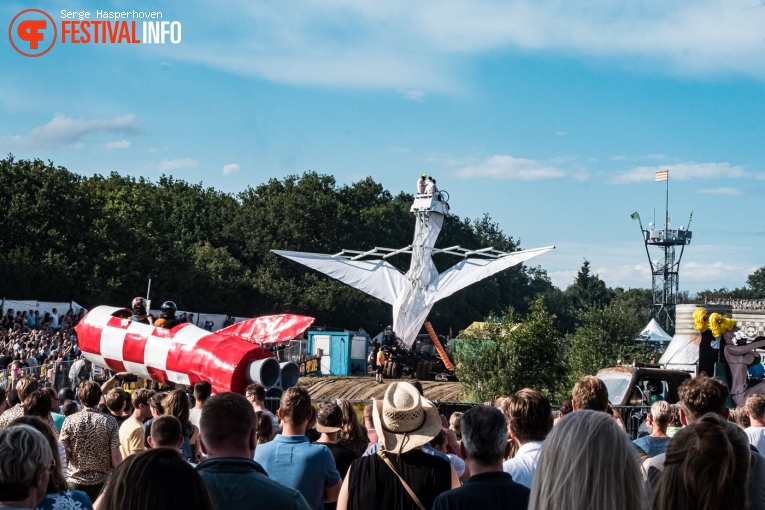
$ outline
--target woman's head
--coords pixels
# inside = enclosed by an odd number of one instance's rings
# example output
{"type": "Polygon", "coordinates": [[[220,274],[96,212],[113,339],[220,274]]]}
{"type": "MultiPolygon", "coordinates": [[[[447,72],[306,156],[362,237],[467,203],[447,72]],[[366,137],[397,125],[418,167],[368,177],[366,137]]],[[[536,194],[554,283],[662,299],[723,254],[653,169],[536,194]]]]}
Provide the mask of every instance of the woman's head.
{"type": "Polygon", "coordinates": [[[338,399],[336,402],[342,412],[342,424],[340,434],[340,436],[351,441],[360,442],[367,441],[367,437],[361,425],[355,410],[352,405],[351,402],[345,399],[338,399]]]}
{"type": "Polygon", "coordinates": [[[184,429],[189,422],[190,408],[188,398],[183,390],[177,389],[167,394],[163,401],[162,405],[164,409],[164,413],[174,416],[179,419],[184,429]]]}
{"type": "Polygon", "coordinates": [[[121,463],[114,472],[104,491],[101,508],[107,510],[163,510],[171,508],[182,508],[192,510],[212,510],[213,506],[208,492],[201,477],[189,463],[183,460],[176,450],[169,448],[155,448],[130,456],[121,463]]]}
{"type": "Polygon", "coordinates": [[[701,510],[724,509],[737,510],[746,508],[746,485],[750,468],[750,449],[746,434],[736,425],[725,420],[717,414],[709,413],[677,432],[667,447],[663,471],[653,498],[653,508],[661,510],[668,509],[678,510],[695,509],[701,510]]]}
{"type": "Polygon", "coordinates": [[[45,493],[52,464],[53,458],[50,446],[43,435],[32,427],[24,425],[0,429],[0,502],[17,502],[33,500],[34,506],[41,501],[45,493]]]}
{"type": "Polygon", "coordinates": [[[258,411],[255,413],[257,422],[257,443],[261,444],[269,442],[272,438],[273,434],[273,423],[271,417],[266,413],[262,411],[258,411]]]}
{"type": "Polygon", "coordinates": [[[50,448],[53,460],[46,492],[46,494],[55,493],[67,490],[67,483],[63,475],[60,464],[60,459],[57,439],[56,434],[47,422],[39,417],[35,416],[23,416],[14,420],[9,426],[10,427],[21,425],[26,425],[31,427],[40,432],[45,438],[50,448]]]}
{"type": "Polygon", "coordinates": [[[551,508],[562,510],[607,510],[617,508],[625,510],[640,510],[643,505],[643,485],[635,447],[611,415],[601,411],[584,410],[573,412],[552,429],[544,443],[534,477],[529,510],[545,510],[551,508]]]}

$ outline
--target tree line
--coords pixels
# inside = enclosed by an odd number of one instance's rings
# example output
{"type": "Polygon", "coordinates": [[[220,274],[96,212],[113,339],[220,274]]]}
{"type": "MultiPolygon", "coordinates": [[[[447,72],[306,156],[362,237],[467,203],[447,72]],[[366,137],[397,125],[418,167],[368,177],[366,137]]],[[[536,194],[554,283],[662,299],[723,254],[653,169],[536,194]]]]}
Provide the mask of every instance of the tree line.
{"type": "MultiPolygon", "coordinates": [[[[174,300],[180,309],[243,316],[253,316],[288,312],[315,316],[318,324],[377,332],[391,322],[391,307],[369,296],[270,252],[274,249],[330,253],[346,248],[365,250],[375,246],[402,247],[411,243],[415,225],[409,209],[414,196],[406,193],[392,194],[371,178],[340,186],[333,177],[310,172],[267,182],[233,194],[163,175],[155,181],[116,174],[86,177],[42,160],[16,160],[11,154],[0,162],[0,295],[17,299],[73,300],[89,308],[100,304],[127,305],[134,296],[145,295],[150,277],[152,301],[174,300]]],[[[439,303],[430,318],[438,332],[456,332],[493,311],[511,307],[525,313],[532,296],[552,286],[543,270],[520,266],[473,286],[439,303]]],[[[488,215],[475,220],[449,215],[439,239],[440,245],[489,246],[508,251],[520,249],[520,242],[502,232],[488,215]]],[[[390,260],[404,271],[410,262],[405,254],[390,260]]],[[[435,261],[441,271],[456,261],[444,255],[435,261]]]]}
{"type": "MultiPolygon", "coordinates": [[[[332,279],[269,252],[273,249],[333,253],[345,248],[364,250],[377,246],[402,247],[411,243],[415,225],[409,209],[414,197],[406,192],[393,195],[370,177],[348,185],[339,185],[332,176],[309,172],[267,182],[232,194],[162,175],[157,181],[114,174],[85,177],[49,162],[16,159],[10,155],[0,163],[0,295],[11,298],[77,302],[89,308],[99,305],[127,306],[134,296],[144,295],[150,277],[152,301],[174,300],[180,309],[242,316],[293,313],[315,316],[319,325],[378,332],[391,322],[390,306],[332,279]]],[[[437,332],[453,337],[474,321],[494,320],[493,338],[503,341],[474,344],[489,350],[479,360],[461,359],[462,365],[480,375],[476,382],[481,398],[533,385],[557,394],[576,376],[622,360],[651,356],[631,342],[648,321],[651,305],[651,289],[608,288],[585,260],[574,281],[564,291],[553,286],[546,272],[539,267],[517,266],[469,287],[436,304],[429,318],[437,332]]],[[[438,246],[493,247],[507,252],[522,249],[519,241],[504,233],[488,215],[475,219],[447,216],[438,246]]],[[[765,266],[749,276],[747,288],[737,289],[733,297],[765,296],[765,266]]],[[[456,261],[442,255],[434,259],[441,272],[456,261]]],[[[410,261],[406,255],[389,260],[405,272],[410,261]]]]}

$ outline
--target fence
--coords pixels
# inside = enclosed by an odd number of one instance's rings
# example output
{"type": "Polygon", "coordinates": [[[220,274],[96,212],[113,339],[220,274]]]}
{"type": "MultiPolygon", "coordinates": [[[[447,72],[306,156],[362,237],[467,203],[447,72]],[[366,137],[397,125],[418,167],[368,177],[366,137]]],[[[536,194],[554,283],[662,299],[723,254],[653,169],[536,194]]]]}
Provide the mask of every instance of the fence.
{"type": "Polygon", "coordinates": [[[57,391],[70,384],[69,377],[69,372],[73,362],[56,362],[58,363],[46,364],[16,369],[10,369],[0,370],[0,387],[7,389],[12,388],[15,382],[20,378],[24,376],[30,376],[38,380],[41,387],[54,387],[57,391]]]}

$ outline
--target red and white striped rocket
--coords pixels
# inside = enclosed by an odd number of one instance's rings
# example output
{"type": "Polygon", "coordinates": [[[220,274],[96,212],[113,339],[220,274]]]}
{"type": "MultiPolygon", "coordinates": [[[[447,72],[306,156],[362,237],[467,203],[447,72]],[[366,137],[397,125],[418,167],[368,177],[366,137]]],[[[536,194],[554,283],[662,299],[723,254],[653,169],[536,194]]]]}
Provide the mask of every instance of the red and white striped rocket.
{"type": "MultiPolygon", "coordinates": [[[[164,329],[136,322],[124,317],[126,310],[118,307],[99,306],[90,311],[80,322],[76,328],[79,346],[85,358],[97,365],[117,371],[128,371],[138,376],[164,383],[192,385],[202,380],[210,382],[214,393],[232,391],[243,394],[248,383],[248,371],[252,362],[273,356],[270,351],[231,334],[228,328],[212,333],[188,323],[181,324],[171,329],[164,329]]],[[[281,330],[281,339],[288,340],[295,337],[313,322],[313,318],[296,316],[303,320],[292,321],[292,329],[281,330]]]]}

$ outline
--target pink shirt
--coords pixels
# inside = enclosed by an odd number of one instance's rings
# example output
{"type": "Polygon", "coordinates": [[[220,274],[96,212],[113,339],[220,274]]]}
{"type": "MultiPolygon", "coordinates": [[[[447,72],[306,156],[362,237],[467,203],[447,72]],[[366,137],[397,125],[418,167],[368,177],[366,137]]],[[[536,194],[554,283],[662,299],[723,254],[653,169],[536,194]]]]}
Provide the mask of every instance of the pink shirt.
{"type": "Polygon", "coordinates": [[[375,429],[373,428],[367,430],[367,435],[369,439],[369,444],[371,445],[375,444],[379,442],[379,438],[377,433],[375,429]]]}

